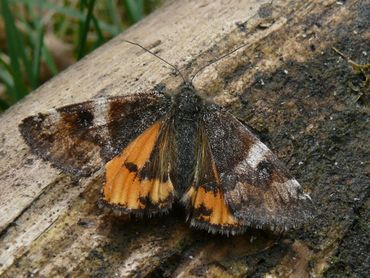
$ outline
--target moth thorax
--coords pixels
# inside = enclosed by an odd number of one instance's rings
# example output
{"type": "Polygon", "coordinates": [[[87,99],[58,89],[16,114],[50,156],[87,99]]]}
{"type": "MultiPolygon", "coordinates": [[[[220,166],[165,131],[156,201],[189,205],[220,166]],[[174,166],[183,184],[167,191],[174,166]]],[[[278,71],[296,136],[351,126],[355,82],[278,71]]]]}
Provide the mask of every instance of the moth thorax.
{"type": "Polygon", "coordinates": [[[193,120],[197,118],[201,109],[202,101],[198,95],[197,95],[193,86],[189,85],[185,86],[183,86],[179,94],[176,96],[175,103],[178,113],[178,117],[185,119],[193,120]]]}

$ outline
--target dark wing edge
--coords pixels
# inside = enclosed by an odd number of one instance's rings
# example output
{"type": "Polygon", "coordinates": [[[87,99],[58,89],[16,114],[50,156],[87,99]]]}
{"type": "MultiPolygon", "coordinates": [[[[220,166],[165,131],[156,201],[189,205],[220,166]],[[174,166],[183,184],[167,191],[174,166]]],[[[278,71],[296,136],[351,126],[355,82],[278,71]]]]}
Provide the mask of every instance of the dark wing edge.
{"type": "Polygon", "coordinates": [[[300,184],[290,176],[287,170],[277,158],[251,131],[232,115],[220,108],[211,106],[205,115],[203,122],[213,158],[220,178],[220,188],[224,195],[226,203],[234,217],[246,227],[266,228],[272,230],[281,231],[297,227],[312,217],[313,205],[310,196],[304,192],[300,184]]]}
{"type": "Polygon", "coordinates": [[[90,101],[69,105],[25,118],[19,126],[20,133],[31,150],[33,154],[51,163],[51,165],[65,172],[81,177],[90,175],[101,167],[104,161],[108,161],[123,149],[127,144],[168,111],[169,101],[161,94],[152,92],[147,94],[138,94],[94,99],[90,101]]]}

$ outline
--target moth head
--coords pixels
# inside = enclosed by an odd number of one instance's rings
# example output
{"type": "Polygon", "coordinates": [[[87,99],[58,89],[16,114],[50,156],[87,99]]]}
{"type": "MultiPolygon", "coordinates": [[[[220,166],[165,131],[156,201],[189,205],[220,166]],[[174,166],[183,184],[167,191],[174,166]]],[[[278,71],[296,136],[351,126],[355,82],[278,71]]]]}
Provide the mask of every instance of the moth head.
{"type": "Polygon", "coordinates": [[[198,96],[194,87],[190,82],[184,82],[181,87],[179,93],[175,96],[174,100],[174,104],[175,106],[178,110],[185,118],[194,117],[194,115],[197,115],[201,108],[202,102],[201,98],[198,96]]]}
{"type": "Polygon", "coordinates": [[[187,81],[186,81],[181,84],[181,90],[180,88],[181,94],[189,94],[193,93],[196,94],[196,90],[191,82],[187,81]]]}

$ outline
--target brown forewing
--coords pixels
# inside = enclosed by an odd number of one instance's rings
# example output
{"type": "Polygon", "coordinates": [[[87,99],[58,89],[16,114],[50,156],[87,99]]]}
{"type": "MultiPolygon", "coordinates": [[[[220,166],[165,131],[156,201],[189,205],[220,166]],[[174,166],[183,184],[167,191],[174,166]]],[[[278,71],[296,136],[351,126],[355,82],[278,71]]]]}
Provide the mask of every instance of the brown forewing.
{"type": "Polygon", "coordinates": [[[299,183],[289,175],[287,170],[271,151],[246,127],[232,115],[222,109],[210,106],[204,117],[205,132],[209,141],[210,148],[220,179],[220,187],[225,196],[225,200],[235,218],[249,226],[266,227],[279,230],[291,228],[302,222],[311,216],[311,199],[303,190],[299,183]]]}
{"type": "Polygon", "coordinates": [[[168,100],[163,96],[154,92],[145,95],[141,94],[97,99],[52,110],[29,117],[23,120],[19,127],[22,136],[35,154],[50,162],[55,167],[78,176],[88,176],[117,154],[132,140],[167,112],[169,105],[168,100]]]}

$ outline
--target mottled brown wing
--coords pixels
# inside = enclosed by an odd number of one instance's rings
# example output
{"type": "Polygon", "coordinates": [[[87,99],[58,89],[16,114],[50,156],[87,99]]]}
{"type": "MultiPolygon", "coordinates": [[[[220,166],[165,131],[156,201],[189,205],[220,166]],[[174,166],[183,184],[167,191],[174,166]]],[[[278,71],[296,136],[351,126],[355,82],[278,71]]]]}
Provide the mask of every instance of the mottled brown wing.
{"type": "Polygon", "coordinates": [[[171,207],[173,203],[175,194],[174,187],[170,178],[170,168],[175,156],[174,141],[174,131],[171,119],[165,117],[149,127],[129,144],[122,152],[106,164],[106,179],[102,194],[101,204],[112,208],[119,212],[138,215],[149,215],[166,213],[171,207]]]}
{"type": "Polygon", "coordinates": [[[224,195],[225,202],[235,218],[244,225],[275,230],[284,230],[295,226],[311,217],[311,209],[312,205],[310,197],[304,193],[302,188],[298,182],[290,176],[286,169],[273,153],[244,125],[229,113],[214,106],[209,106],[203,121],[206,135],[209,142],[211,154],[220,180],[219,187],[224,195]]]}
{"type": "Polygon", "coordinates": [[[167,112],[169,107],[169,101],[161,94],[155,92],[148,94],[140,94],[96,99],[81,103],[67,106],[26,118],[19,126],[20,131],[25,141],[30,147],[33,153],[50,162],[55,167],[78,176],[87,176],[102,166],[104,162],[108,161],[121,152],[130,142],[167,112]]]}

